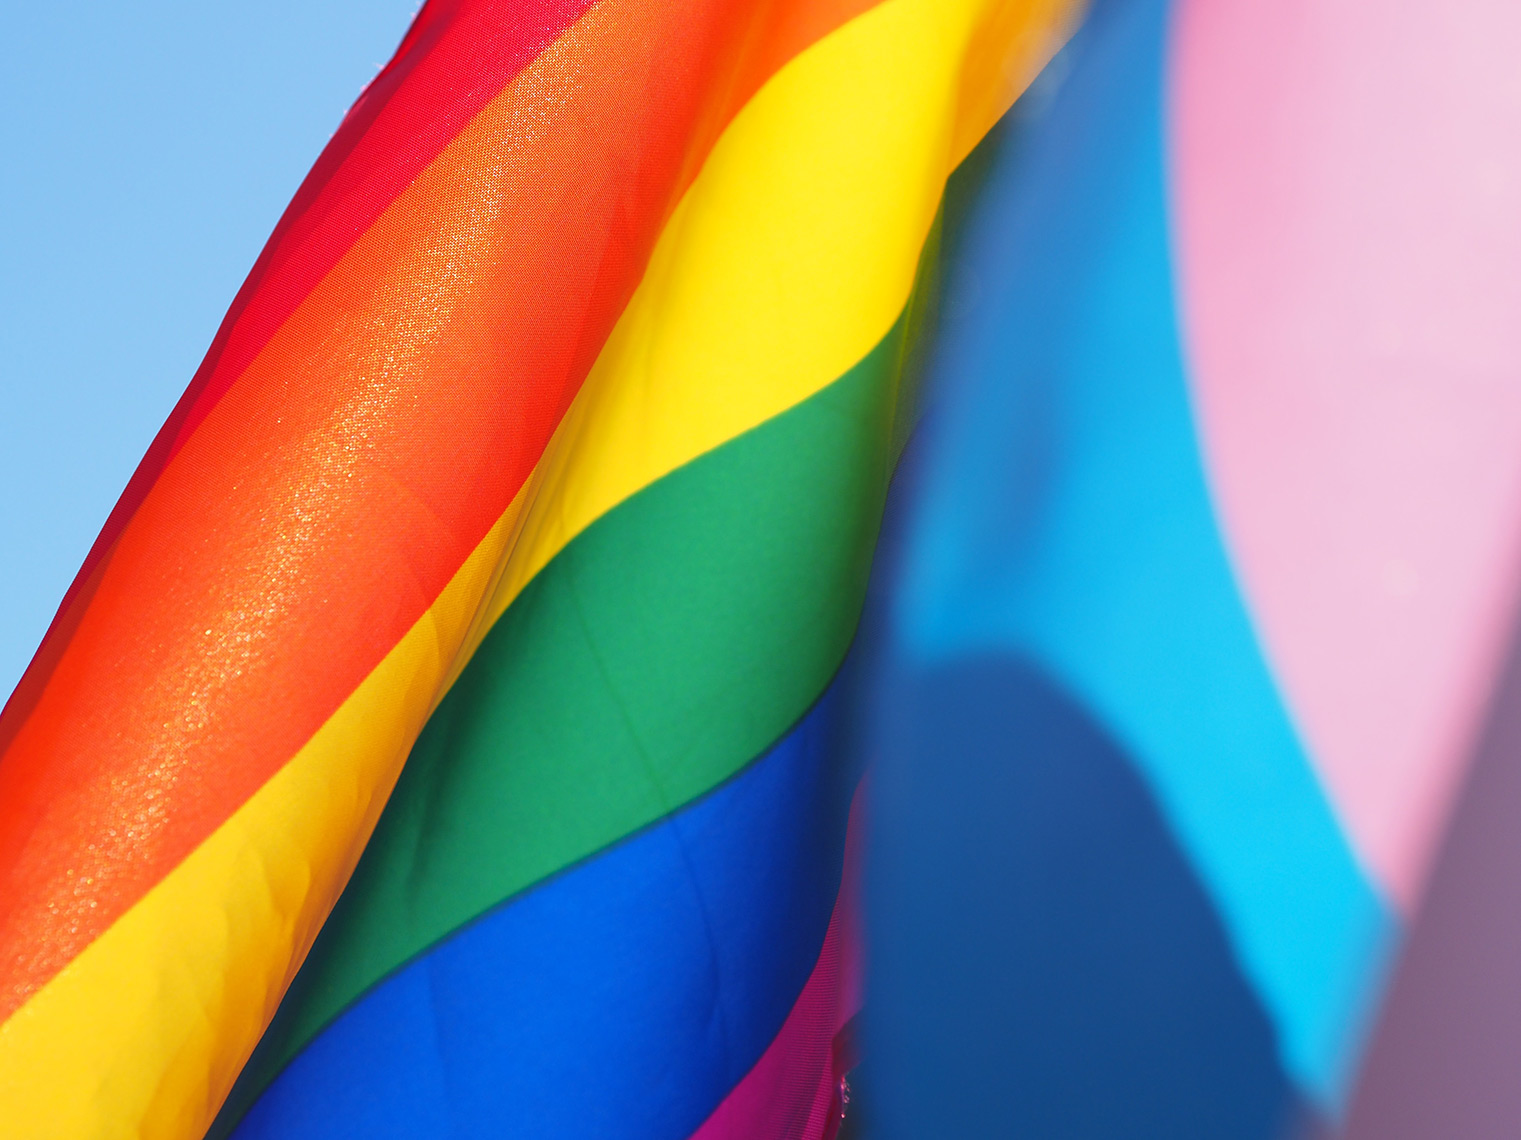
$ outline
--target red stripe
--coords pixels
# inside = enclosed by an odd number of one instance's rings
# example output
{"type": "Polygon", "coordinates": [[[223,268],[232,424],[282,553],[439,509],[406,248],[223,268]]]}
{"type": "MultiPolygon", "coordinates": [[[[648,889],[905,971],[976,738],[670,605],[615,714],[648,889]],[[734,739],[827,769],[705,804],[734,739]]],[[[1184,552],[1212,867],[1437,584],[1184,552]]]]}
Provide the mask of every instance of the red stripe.
{"type": "Polygon", "coordinates": [[[175,433],[171,455],[291,313],[386,208],[484,106],[584,13],[593,0],[434,0],[423,8],[392,60],[357,100],[290,204],[234,302],[187,394],[185,417],[175,433]]]}
{"type": "Polygon", "coordinates": [[[480,110],[584,12],[592,0],[429,0],[418,14],[391,60],[356,100],[289,204],[227,312],[203,361],[120,496],[62,602],[39,653],[0,716],[0,749],[6,747],[42,690],[78,617],[76,609],[88,603],[102,563],[169,461],[274,333],[369,226],[480,110]]]}

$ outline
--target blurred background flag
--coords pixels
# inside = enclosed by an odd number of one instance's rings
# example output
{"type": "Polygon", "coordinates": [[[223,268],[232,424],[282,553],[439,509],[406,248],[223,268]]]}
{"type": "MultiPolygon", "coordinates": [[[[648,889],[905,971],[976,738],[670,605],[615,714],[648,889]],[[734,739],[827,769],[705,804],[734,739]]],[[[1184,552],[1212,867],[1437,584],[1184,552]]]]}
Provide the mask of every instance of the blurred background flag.
{"type": "Polygon", "coordinates": [[[1521,23],[1513,6],[1102,0],[1017,114],[989,140],[991,172],[949,280],[924,436],[910,451],[910,515],[893,585],[891,648],[879,669],[868,885],[867,1107],[872,1136],[1274,1137],[1344,1120],[1391,956],[1413,918],[1419,926],[1355,1114],[1357,1136],[1513,1136],[1516,1001],[1513,844],[1516,729],[1502,699],[1482,763],[1470,765],[1511,632],[1521,541],[1521,96],[1514,75],[1521,23]],[[1472,769],[1489,792],[1471,796],[1423,913],[1420,902],[1458,786],[1472,769]]]}

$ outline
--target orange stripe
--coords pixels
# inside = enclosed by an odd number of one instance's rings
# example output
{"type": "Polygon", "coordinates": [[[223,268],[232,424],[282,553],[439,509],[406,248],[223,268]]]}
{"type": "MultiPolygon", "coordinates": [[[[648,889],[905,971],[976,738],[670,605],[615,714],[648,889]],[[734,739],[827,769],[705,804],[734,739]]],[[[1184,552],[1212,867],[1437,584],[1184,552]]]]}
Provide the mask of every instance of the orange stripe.
{"type": "MultiPolygon", "coordinates": [[[[376,222],[290,318],[168,466],[124,532],[46,687],[0,763],[0,1015],[9,1013],[205,838],[295,753],[423,613],[521,486],[635,284],[656,233],[746,87],[723,79],[772,69],[829,27],[795,19],[805,0],[755,22],[754,10],[714,0],[698,12],[677,0],[603,0],[486,108],[376,222]]],[[[842,19],[861,4],[836,5],[842,19]]]]}

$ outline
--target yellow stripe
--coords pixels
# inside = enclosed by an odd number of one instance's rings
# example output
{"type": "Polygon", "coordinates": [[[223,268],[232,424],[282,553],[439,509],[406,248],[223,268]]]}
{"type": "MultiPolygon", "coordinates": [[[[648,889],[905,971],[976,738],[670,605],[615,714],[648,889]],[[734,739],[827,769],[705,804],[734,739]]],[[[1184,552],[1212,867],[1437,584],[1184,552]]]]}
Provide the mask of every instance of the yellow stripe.
{"type": "Polygon", "coordinates": [[[640,488],[813,395],[865,356],[887,332],[907,302],[919,256],[948,176],[1059,46],[1074,6],[1069,0],[896,0],[870,10],[801,54],[772,78],[732,122],[658,240],[647,273],[534,473],[522,536],[449,682],[462,670],[480,639],[532,577],[576,534],[640,488]]]}
{"type": "Polygon", "coordinates": [[[0,1026],[0,1133],[9,1138],[199,1137],[208,1126],[353,868],[429,710],[438,684],[466,634],[517,521],[517,509],[508,510],[426,613],[295,757],[198,848],[0,1026]]]}
{"type": "Polygon", "coordinates": [[[732,122],[664,232],[640,287],[528,485],[426,614],[303,749],[208,840],[0,1027],[0,1118],[15,1137],[198,1137],[209,1123],[346,879],[427,713],[475,644],[526,583],[575,534],[642,486],[806,398],[849,368],[883,336],[907,300],[914,269],[948,173],[1050,53],[1069,5],[1063,0],[888,0],[811,47],[776,75],[732,122]]]}

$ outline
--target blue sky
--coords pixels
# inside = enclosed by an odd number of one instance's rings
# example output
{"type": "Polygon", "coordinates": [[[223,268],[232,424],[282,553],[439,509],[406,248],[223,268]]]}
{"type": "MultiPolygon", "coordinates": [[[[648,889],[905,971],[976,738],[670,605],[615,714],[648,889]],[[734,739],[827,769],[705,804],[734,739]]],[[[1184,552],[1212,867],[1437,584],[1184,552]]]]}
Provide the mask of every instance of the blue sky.
{"type": "Polygon", "coordinates": [[[0,444],[0,700],[8,695],[34,651],[64,591],[140,457],[200,361],[217,324],[289,198],[355,96],[395,48],[419,0],[92,0],[50,0],[45,4],[0,3],[8,48],[0,77],[0,444]]]}

